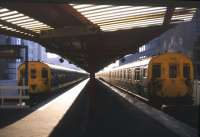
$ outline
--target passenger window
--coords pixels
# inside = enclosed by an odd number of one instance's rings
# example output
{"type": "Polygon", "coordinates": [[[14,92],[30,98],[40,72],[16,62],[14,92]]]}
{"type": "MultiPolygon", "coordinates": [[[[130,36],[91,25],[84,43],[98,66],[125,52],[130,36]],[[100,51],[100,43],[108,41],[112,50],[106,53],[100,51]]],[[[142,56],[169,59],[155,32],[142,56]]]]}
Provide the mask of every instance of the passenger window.
{"type": "Polygon", "coordinates": [[[31,69],[31,78],[34,79],[36,78],[36,69],[31,69]]]}
{"type": "Polygon", "coordinates": [[[140,68],[136,68],[135,71],[135,80],[140,80],[140,68]]]}
{"type": "Polygon", "coordinates": [[[152,69],[152,78],[160,78],[161,76],[161,64],[153,64],[152,69]]]}
{"type": "Polygon", "coordinates": [[[176,78],[177,76],[177,72],[178,68],[177,70],[177,64],[170,64],[169,67],[169,78],[176,78]]]}
{"type": "Polygon", "coordinates": [[[41,77],[44,78],[48,78],[48,70],[44,68],[42,68],[41,73],[41,77]]]}
{"type": "Polygon", "coordinates": [[[183,74],[184,78],[188,78],[189,80],[190,76],[190,65],[188,64],[184,64],[183,67],[183,74]]]}

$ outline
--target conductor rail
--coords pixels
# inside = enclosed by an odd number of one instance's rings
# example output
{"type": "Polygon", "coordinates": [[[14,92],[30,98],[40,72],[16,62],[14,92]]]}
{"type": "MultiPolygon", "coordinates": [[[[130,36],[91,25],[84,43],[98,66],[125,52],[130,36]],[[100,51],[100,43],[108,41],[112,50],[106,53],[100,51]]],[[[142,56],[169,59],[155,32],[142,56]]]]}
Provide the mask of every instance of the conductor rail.
{"type": "Polygon", "coordinates": [[[27,95],[26,91],[28,90],[28,86],[0,86],[0,97],[1,101],[0,108],[20,108],[29,107],[24,105],[23,104],[22,100],[28,100],[30,98],[29,95],[27,95]],[[15,92],[18,94],[14,95],[10,95],[7,93],[11,93],[11,92],[15,92]]]}

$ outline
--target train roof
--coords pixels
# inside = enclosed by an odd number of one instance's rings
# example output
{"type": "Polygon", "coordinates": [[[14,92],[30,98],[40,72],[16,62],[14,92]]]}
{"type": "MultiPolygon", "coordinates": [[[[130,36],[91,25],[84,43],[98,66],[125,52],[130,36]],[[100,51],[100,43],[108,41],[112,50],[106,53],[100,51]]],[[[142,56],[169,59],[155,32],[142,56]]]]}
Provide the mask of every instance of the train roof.
{"type": "Polygon", "coordinates": [[[137,61],[130,62],[130,63],[119,66],[115,68],[108,69],[106,70],[100,71],[100,73],[103,72],[107,72],[111,70],[115,70],[127,68],[133,67],[142,66],[149,64],[149,62],[152,60],[156,60],[154,59],[159,58],[166,55],[176,55],[183,56],[189,59],[189,57],[183,53],[179,52],[168,52],[159,54],[146,58],[137,60],[137,61]]]}
{"type": "MultiPolygon", "coordinates": [[[[46,65],[52,69],[61,70],[70,71],[80,73],[84,73],[88,74],[86,71],[82,70],[77,70],[65,67],[57,65],[46,63],[38,61],[27,61],[29,62],[36,63],[40,63],[46,65]]],[[[24,64],[26,63],[22,63],[21,65],[20,63],[20,66],[24,64]]]]}
{"type": "Polygon", "coordinates": [[[82,70],[78,70],[65,67],[57,65],[45,63],[43,63],[49,66],[50,68],[58,70],[63,70],[76,72],[81,73],[88,73],[86,71],[82,70]]]}
{"type": "Polygon", "coordinates": [[[141,59],[127,64],[120,66],[116,68],[114,68],[114,70],[117,69],[115,70],[120,69],[127,68],[141,66],[148,65],[148,64],[152,58],[153,57],[148,57],[150,58],[141,59]]]}
{"type": "Polygon", "coordinates": [[[148,64],[152,58],[153,57],[149,57],[149,58],[142,59],[126,64],[121,66],[115,67],[117,68],[112,68],[108,70],[104,70],[100,72],[106,72],[111,70],[115,70],[127,68],[141,66],[148,65],[148,64]]]}

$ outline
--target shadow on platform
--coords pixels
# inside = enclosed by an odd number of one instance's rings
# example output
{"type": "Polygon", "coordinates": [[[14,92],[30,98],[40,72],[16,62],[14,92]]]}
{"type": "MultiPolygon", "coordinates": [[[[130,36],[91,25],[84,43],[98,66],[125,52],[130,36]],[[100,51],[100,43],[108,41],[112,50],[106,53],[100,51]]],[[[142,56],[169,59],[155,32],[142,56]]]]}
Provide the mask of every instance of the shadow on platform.
{"type": "Polygon", "coordinates": [[[93,103],[95,98],[90,99],[90,96],[95,96],[92,94],[96,93],[94,91],[95,88],[94,87],[96,82],[95,81],[90,79],[90,80],[84,89],[78,97],[71,107],[63,117],[58,124],[54,129],[49,136],[50,137],[58,137],[65,136],[74,137],[78,137],[82,135],[86,130],[88,123],[88,122],[93,115],[94,117],[94,107],[95,109],[94,103],[93,103]]]}
{"type": "Polygon", "coordinates": [[[96,80],[90,80],[87,86],[77,99],[73,105],[68,112],[64,115],[62,119],[52,132],[49,137],[59,137],[63,136],[63,137],[67,136],[72,137],[109,137],[113,136],[118,137],[126,137],[130,136],[149,137],[177,137],[177,135],[164,127],[130,104],[128,103],[122,98],[112,92],[108,88],[104,87],[101,83],[96,80]]]}

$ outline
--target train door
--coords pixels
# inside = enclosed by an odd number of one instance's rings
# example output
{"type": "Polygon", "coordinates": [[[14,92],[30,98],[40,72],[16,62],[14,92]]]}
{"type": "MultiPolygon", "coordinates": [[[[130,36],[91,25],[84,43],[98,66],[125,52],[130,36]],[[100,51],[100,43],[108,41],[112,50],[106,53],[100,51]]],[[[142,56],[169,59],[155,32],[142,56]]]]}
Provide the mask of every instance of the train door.
{"type": "Polygon", "coordinates": [[[176,88],[176,84],[177,84],[179,78],[178,77],[179,68],[177,63],[169,63],[168,70],[168,74],[169,82],[171,83],[169,83],[171,87],[176,88]]]}
{"type": "Polygon", "coordinates": [[[143,67],[142,76],[142,80],[143,92],[143,96],[148,98],[148,83],[147,76],[148,74],[147,73],[148,69],[147,71],[147,66],[145,66],[143,67]]]}
{"type": "Polygon", "coordinates": [[[152,79],[153,81],[161,79],[162,75],[161,74],[161,64],[159,63],[154,63],[156,64],[152,64],[152,75],[151,73],[152,79]]]}
{"type": "Polygon", "coordinates": [[[183,73],[184,83],[187,88],[189,94],[192,94],[193,89],[192,85],[193,87],[192,82],[193,84],[193,79],[192,68],[191,67],[193,66],[188,63],[184,63],[182,69],[183,73]]]}
{"type": "Polygon", "coordinates": [[[38,79],[35,78],[39,78],[37,76],[37,71],[35,67],[33,65],[32,67],[32,63],[29,68],[30,72],[30,76],[29,80],[30,86],[30,92],[36,92],[37,87],[38,89],[37,85],[40,85],[37,83],[39,83],[38,79]]]}
{"type": "MultiPolygon", "coordinates": [[[[182,73],[180,73],[182,69],[181,65],[176,62],[172,62],[174,63],[169,63],[168,68],[168,79],[169,79],[167,83],[166,84],[167,89],[164,95],[167,96],[173,97],[178,96],[179,96],[185,92],[187,91],[183,90],[186,88],[183,80],[183,76],[179,75],[182,73]]],[[[183,65],[183,68],[186,73],[184,75],[187,77],[186,71],[188,71],[188,67],[186,66],[184,67],[183,65]]]]}
{"type": "Polygon", "coordinates": [[[126,81],[126,69],[123,69],[123,81],[126,81]]]}
{"type": "Polygon", "coordinates": [[[149,83],[150,81],[149,85],[150,83],[149,88],[149,93],[148,93],[150,97],[154,97],[159,95],[157,94],[160,94],[161,90],[161,86],[162,86],[160,82],[161,76],[162,78],[161,67],[162,65],[159,63],[154,63],[153,62],[152,67],[149,71],[151,76],[149,80],[150,80],[149,83]]]}

